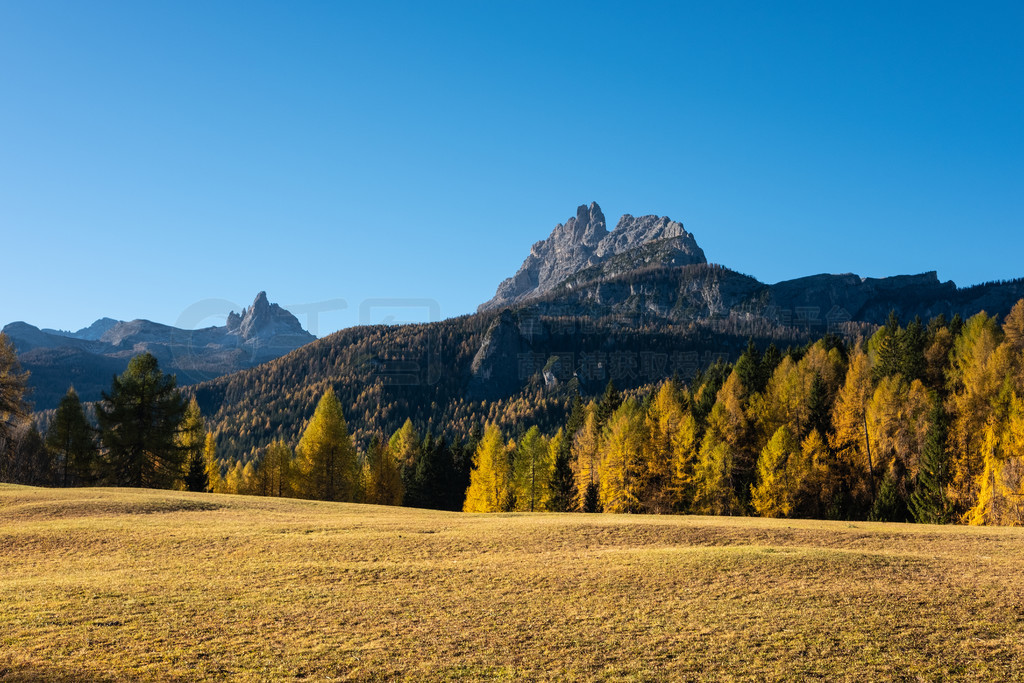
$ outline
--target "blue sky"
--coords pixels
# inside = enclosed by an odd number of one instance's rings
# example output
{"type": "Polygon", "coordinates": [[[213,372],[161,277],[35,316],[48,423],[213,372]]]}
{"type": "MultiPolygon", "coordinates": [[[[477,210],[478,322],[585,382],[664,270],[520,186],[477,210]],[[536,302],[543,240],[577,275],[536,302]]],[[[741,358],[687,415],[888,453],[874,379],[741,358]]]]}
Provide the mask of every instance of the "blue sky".
{"type": "Polygon", "coordinates": [[[433,308],[444,317],[470,312],[517,268],[532,245],[586,202],[598,200],[612,224],[621,213],[670,215],[692,231],[710,259],[769,282],[821,272],[855,272],[869,277],[934,270],[960,284],[1024,276],[1024,3],[628,3],[54,2],[0,2],[0,227],[4,256],[0,324],[19,319],[41,326],[76,329],[101,316],[216,325],[231,304],[246,305],[260,289],[285,306],[332,301],[313,330],[320,335],[361,320],[425,318],[433,308]]]}

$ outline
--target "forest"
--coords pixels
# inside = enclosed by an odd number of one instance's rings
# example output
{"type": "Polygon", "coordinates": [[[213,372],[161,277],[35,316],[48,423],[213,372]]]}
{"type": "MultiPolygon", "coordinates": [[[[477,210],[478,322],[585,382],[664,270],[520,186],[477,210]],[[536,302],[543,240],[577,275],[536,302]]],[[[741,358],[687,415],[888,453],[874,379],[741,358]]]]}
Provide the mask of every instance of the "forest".
{"type": "Polygon", "coordinates": [[[670,513],[1011,525],[1024,523],[1024,301],[1020,301],[1002,322],[981,312],[967,320],[939,318],[902,324],[894,312],[874,334],[850,339],[831,334],[784,350],[751,339],[735,363],[719,361],[687,380],[677,377],[620,391],[609,380],[602,395],[586,399],[577,391],[566,401],[547,398],[545,421],[533,425],[534,406],[522,406],[520,420],[462,419],[456,426],[408,418],[391,435],[370,426],[354,437],[344,414],[352,409],[327,385],[312,415],[300,422],[297,439],[273,438],[253,449],[248,459],[218,455],[218,436],[203,417],[197,396],[186,398],[148,353],[136,357],[95,407],[92,420],[71,388],[42,435],[30,418],[23,398],[24,378],[9,342],[0,338],[1,481],[53,486],[118,485],[360,502],[469,511],[562,511],[666,514],[670,513]]]}

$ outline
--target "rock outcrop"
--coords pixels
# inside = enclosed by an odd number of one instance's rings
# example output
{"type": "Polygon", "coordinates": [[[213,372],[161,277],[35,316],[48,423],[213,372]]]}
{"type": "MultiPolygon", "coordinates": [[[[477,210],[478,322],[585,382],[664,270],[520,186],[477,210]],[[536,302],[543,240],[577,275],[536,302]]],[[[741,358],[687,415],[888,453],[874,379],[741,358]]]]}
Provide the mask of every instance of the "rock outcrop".
{"type": "Polygon", "coordinates": [[[481,311],[518,304],[551,292],[564,282],[588,269],[614,261],[620,264],[619,271],[631,269],[636,261],[651,265],[684,265],[706,263],[704,255],[694,238],[681,224],[666,217],[650,216],[635,217],[627,214],[620,219],[614,231],[608,233],[603,212],[596,202],[578,207],[576,216],[556,226],[547,239],[536,243],[517,273],[500,284],[494,297],[479,307],[481,311]]]}

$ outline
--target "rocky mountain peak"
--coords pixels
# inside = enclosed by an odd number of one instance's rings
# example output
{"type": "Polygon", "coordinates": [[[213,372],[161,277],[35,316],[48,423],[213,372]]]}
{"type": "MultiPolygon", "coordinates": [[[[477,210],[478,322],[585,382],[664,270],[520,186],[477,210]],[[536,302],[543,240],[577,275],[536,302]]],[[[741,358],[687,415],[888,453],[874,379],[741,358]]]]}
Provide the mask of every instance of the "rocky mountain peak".
{"type": "Polygon", "coordinates": [[[261,290],[256,296],[251,306],[247,307],[239,314],[233,311],[229,313],[227,321],[228,332],[236,334],[246,341],[252,340],[258,337],[269,337],[283,334],[288,335],[312,336],[302,328],[297,318],[288,311],[282,308],[278,304],[269,302],[266,292],[261,290]]]}
{"type": "MultiPolygon", "coordinates": [[[[579,272],[643,247],[657,243],[658,250],[647,248],[639,261],[649,266],[653,258],[661,259],[664,265],[681,265],[707,263],[704,254],[692,236],[681,224],[666,217],[623,215],[613,232],[607,232],[605,217],[598,204],[593,203],[577,207],[576,216],[555,227],[547,239],[535,243],[516,275],[500,283],[494,298],[478,307],[485,310],[507,306],[547,293],[579,272]]],[[[616,258],[616,268],[620,271],[632,261],[628,258],[616,258]]]]}

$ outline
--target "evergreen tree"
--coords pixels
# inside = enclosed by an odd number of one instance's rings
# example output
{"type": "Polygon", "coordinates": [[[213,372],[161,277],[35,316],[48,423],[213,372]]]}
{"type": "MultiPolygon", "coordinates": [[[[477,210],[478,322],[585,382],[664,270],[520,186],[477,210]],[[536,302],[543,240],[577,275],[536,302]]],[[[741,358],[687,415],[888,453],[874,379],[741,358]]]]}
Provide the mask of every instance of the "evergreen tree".
{"type": "Polygon", "coordinates": [[[609,380],[602,398],[598,404],[596,411],[597,427],[598,431],[602,430],[607,421],[614,412],[618,409],[622,402],[622,398],[615,386],[613,381],[609,380]]]}
{"type": "Polygon", "coordinates": [[[11,462],[13,466],[11,482],[35,486],[50,486],[54,484],[55,478],[55,468],[51,452],[46,446],[35,421],[22,422],[11,436],[14,443],[11,462]]]}
{"type": "Polygon", "coordinates": [[[184,451],[179,447],[178,438],[185,411],[185,405],[176,385],[175,377],[161,372],[155,357],[147,352],[133,358],[124,373],[114,378],[110,393],[104,392],[96,410],[102,441],[106,449],[105,467],[108,481],[117,485],[135,487],[170,488],[184,476],[184,451]]]}
{"type": "Polygon", "coordinates": [[[896,479],[891,470],[886,472],[868,518],[873,521],[905,521],[906,506],[899,493],[896,479]]]}
{"type": "Polygon", "coordinates": [[[357,499],[359,479],[358,465],[354,446],[348,432],[341,405],[332,389],[328,388],[319,402],[312,418],[306,427],[297,447],[297,454],[300,468],[305,480],[301,493],[302,497],[332,501],[353,501],[357,499]]]}
{"type": "Polygon", "coordinates": [[[762,362],[762,355],[756,346],[752,337],[748,341],[747,348],[736,362],[735,369],[739,376],[748,395],[763,392],[770,374],[765,374],[762,362]]]}
{"type": "Polygon", "coordinates": [[[201,448],[199,453],[190,457],[188,463],[188,470],[185,476],[184,482],[187,490],[197,492],[206,492],[209,488],[209,480],[201,448]]]}
{"type": "Polygon", "coordinates": [[[807,403],[808,413],[808,432],[816,430],[821,434],[825,434],[831,431],[831,401],[828,387],[819,372],[815,372],[812,379],[810,392],[807,403]]]}
{"type": "Polygon", "coordinates": [[[945,524],[951,520],[952,509],[946,494],[946,488],[949,482],[949,459],[945,448],[946,438],[946,417],[940,400],[935,396],[929,418],[929,427],[914,490],[910,497],[910,510],[918,523],[945,524]]]}
{"type": "Polygon", "coordinates": [[[554,461],[554,468],[551,480],[550,508],[554,511],[570,511],[576,508],[577,492],[575,486],[574,465],[572,446],[576,434],[582,426],[585,419],[585,409],[581,398],[578,392],[574,392],[571,410],[564,430],[558,431],[561,435],[557,440],[554,461]]]}
{"type": "Polygon", "coordinates": [[[87,420],[79,398],[72,386],[58,406],[46,436],[46,445],[54,455],[59,472],[58,482],[61,486],[88,485],[95,481],[97,450],[92,429],[87,420]]]}

